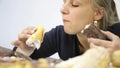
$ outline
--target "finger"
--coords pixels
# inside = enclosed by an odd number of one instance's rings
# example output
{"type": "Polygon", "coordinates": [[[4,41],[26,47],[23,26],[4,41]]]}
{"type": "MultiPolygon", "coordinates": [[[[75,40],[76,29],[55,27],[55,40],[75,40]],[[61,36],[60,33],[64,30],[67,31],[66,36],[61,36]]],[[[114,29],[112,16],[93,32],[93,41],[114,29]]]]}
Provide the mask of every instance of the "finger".
{"type": "Polygon", "coordinates": [[[13,41],[12,40],[11,44],[17,47],[24,48],[28,46],[23,42],[18,40],[17,40],[13,41]]]}
{"type": "Polygon", "coordinates": [[[24,41],[24,42],[32,35],[26,34],[20,34],[19,33],[18,38],[20,41],[24,41]]]}
{"type": "Polygon", "coordinates": [[[93,38],[89,38],[88,40],[89,42],[94,44],[98,46],[103,46],[107,48],[111,47],[111,42],[109,41],[98,39],[93,38]]]}
{"type": "Polygon", "coordinates": [[[22,43],[18,40],[15,40],[10,43],[13,45],[19,47],[19,45],[22,43]]]}
{"type": "Polygon", "coordinates": [[[118,38],[116,35],[108,31],[102,31],[102,33],[104,33],[107,37],[108,38],[111,40],[118,38]]]}
{"type": "Polygon", "coordinates": [[[33,27],[31,26],[26,28],[20,33],[27,34],[32,34],[36,31],[36,27],[33,27]]]}

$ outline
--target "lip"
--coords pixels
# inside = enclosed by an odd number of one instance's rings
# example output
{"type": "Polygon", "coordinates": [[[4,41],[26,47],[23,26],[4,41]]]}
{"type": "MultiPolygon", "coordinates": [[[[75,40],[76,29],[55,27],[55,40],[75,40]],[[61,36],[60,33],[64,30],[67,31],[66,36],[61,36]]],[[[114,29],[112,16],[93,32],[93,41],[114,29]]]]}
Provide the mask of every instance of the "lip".
{"type": "Polygon", "coordinates": [[[69,20],[65,19],[63,19],[63,22],[71,22],[69,20]]]}

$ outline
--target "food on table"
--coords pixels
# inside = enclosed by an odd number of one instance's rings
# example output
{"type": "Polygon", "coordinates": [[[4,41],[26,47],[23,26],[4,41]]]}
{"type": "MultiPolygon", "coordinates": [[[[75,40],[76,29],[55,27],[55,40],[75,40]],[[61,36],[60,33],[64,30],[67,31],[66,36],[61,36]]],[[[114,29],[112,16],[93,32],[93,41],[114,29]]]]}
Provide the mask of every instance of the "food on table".
{"type": "Polygon", "coordinates": [[[0,68],[50,68],[50,65],[46,59],[42,58],[41,57],[38,61],[36,60],[30,61],[22,58],[11,56],[13,57],[5,57],[7,58],[3,57],[5,58],[0,58],[0,68]]]}
{"type": "Polygon", "coordinates": [[[120,50],[116,50],[118,51],[113,52],[112,57],[111,56],[112,65],[115,67],[119,67],[120,68],[120,50]]]}

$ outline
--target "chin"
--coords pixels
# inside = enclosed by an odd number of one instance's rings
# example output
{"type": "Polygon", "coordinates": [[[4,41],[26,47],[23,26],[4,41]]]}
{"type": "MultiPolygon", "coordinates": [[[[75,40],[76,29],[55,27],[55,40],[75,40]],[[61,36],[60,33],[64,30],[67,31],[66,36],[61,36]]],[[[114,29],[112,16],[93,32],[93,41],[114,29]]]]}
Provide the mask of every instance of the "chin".
{"type": "Polygon", "coordinates": [[[65,33],[72,35],[76,34],[77,33],[69,29],[68,30],[64,28],[65,33]]]}
{"type": "Polygon", "coordinates": [[[76,35],[75,34],[79,33],[79,30],[76,30],[76,28],[74,28],[69,25],[70,26],[66,25],[68,26],[64,25],[64,29],[65,33],[72,35],[76,35]]]}

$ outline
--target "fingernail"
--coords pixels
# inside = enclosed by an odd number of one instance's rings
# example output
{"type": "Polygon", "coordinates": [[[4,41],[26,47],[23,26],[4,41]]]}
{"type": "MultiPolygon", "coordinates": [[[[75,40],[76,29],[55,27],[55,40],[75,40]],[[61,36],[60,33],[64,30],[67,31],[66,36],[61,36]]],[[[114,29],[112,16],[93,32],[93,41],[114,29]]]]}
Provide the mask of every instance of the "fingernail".
{"type": "Polygon", "coordinates": [[[32,31],[33,34],[36,30],[36,27],[34,27],[32,31]]]}
{"type": "Polygon", "coordinates": [[[27,39],[28,38],[32,35],[27,35],[27,39]]]}
{"type": "Polygon", "coordinates": [[[106,32],[102,30],[101,30],[101,32],[106,32]]]}
{"type": "Polygon", "coordinates": [[[34,31],[34,30],[32,30],[31,32],[33,35],[34,31]]]}

